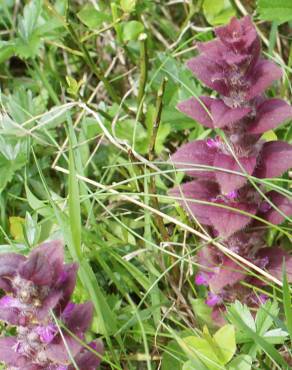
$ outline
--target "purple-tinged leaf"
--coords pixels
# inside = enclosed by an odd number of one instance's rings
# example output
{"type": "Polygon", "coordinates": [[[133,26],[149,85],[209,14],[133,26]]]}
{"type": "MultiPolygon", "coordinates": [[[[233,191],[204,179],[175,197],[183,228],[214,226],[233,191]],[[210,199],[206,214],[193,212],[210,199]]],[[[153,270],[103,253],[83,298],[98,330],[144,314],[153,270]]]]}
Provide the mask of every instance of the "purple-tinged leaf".
{"type": "MultiPolygon", "coordinates": [[[[280,209],[287,218],[292,216],[292,200],[274,191],[272,191],[266,194],[266,195],[277,208],[280,209]]],[[[280,212],[272,207],[263,214],[259,216],[265,219],[269,222],[276,225],[281,223],[285,221],[285,217],[281,216],[283,215],[279,213],[280,212]]]]}
{"type": "Polygon", "coordinates": [[[279,67],[273,62],[269,60],[264,60],[262,59],[255,65],[249,77],[249,82],[250,86],[246,97],[249,100],[264,92],[273,82],[281,78],[282,74],[281,68],[279,67]]]}
{"type": "Polygon", "coordinates": [[[285,264],[288,281],[292,283],[292,256],[283,249],[278,247],[271,247],[262,249],[258,252],[257,257],[262,258],[268,258],[268,263],[266,269],[269,273],[281,281],[282,281],[283,271],[283,262],[285,259],[285,264]]]}
{"type": "Polygon", "coordinates": [[[56,284],[55,289],[61,291],[62,295],[60,300],[58,303],[59,307],[60,305],[60,310],[63,310],[69,301],[72,294],[74,290],[76,283],[78,265],[77,263],[74,263],[70,264],[64,265],[63,270],[56,284]]]}
{"type": "Polygon", "coordinates": [[[209,202],[211,203],[211,199],[215,198],[219,194],[218,184],[208,181],[200,180],[202,181],[192,181],[170,190],[170,195],[180,198],[179,202],[183,207],[190,215],[192,217],[197,217],[199,222],[206,225],[212,225],[209,218],[215,207],[211,205],[204,204],[200,204],[200,202],[209,202]]]}
{"type": "Polygon", "coordinates": [[[253,172],[256,165],[256,156],[237,158],[244,170],[241,169],[236,160],[233,156],[224,154],[219,152],[215,154],[214,166],[220,168],[227,170],[238,172],[244,175],[238,175],[226,172],[220,170],[216,171],[216,178],[218,182],[223,193],[226,194],[238,189],[242,186],[247,182],[247,177],[243,174],[246,173],[250,176],[253,172]]]}
{"type": "Polygon", "coordinates": [[[259,178],[271,178],[280,176],[286,171],[292,167],[292,145],[289,144],[283,141],[271,141],[264,144],[260,154],[258,167],[256,169],[254,175],[259,178]]]}
{"type": "MultiPolygon", "coordinates": [[[[93,348],[93,350],[99,354],[99,355],[96,354],[92,352],[85,348],[81,350],[78,354],[74,359],[79,369],[94,370],[98,367],[101,361],[101,357],[103,353],[104,350],[103,345],[101,341],[90,342],[89,346],[93,348]]],[[[68,369],[69,370],[74,370],[74,369],[73,365],[70,365],[68,369]]]]}
{"type": "Polygon", "coordinates": [[[204,55],[199,56],[191,59],[187,62],[187,67],[193,72],[196,77],[200,80],[207,86],[212,89],[217,91],[224,96],[228,96],[229,92],[228,87],[226,83],[225,72],[223,66],[218,63],[213,59],[210,59],[204,55]]]}
{"type": "Polygon", "coordinates": [[[257,111],[255,120],[250,124],[248,128],[248,132],[252,134],[260,134],[273,129],[277,127],[282,123],[288,119],[292,119],[292,107],[283,100],[279,99],[267,99],[257,107],[257,111]]]}
{"type": "Polygon", "coordinates": [[[241,230],[252,220],[252,215],[256,215],[257,208],[256,204],[251,203],[235,202],[230,201],[228,204],[221,202],[216,201],[217,204],[222,204],[223,207],[214,206],[212,212],[208,212],[208,217],[211,223],[221,236],[225,238],[229,237],[236,232],[241,230]],[[251,214],[250,216],[240,213],[242,211],[251,214]],[[222,208],[226,206],[233,208],[233,209],[222,208]]]}
{"type": "Polygon", "coordinates": [[[214,127],[222,128],[228,126],[229,126],[238,121],[247,115],[251,110],[252,109],[248,107],[236,108],[231,108],[225,104],[222,100],[218,99],[211,99],[213,100],[211,106],[211,111],[214,123],[214,127]]]}
{"type": "Polygon", "coordinates": [[[18,299],[14,298],[11,296],[5,296],[0,299],[0,320],[4,321],[12,325],[23,325],[23,321],[24,319],[22,315],[21,314],[22,309],[24,308],[22,304],[20,303],[18,299]]]}
{"type": "Polygon", "coordinates": [[[213,166],[214,158],[217,148],[208,146],[206,141],[200,140],[196,140],[198,141],[191,142],[181,146],[171,157],[171,162],[173,162],[176,168],[189,169],[185,171],[188,176],[196,177],[203,176],[210,178],[214,178],[214,173],[211,169],[210,171],[200,169],[196,170],[196,165],[200,165],[213,166]]]}
{"type": "Polygon", "coordinates": [[[209,284],[210,288],[213,292],[217,294],[221,292],[223,288],[227,286],[231,286],[243,279],[246,275],[245,271],[235,262],[231,259],[225,256],[224,255],[223,261],[218,272],[214,274],[212,278],[209,280],[209,284]]]}
{"type": "MultiPolygon", "coordinates": [[[[89,327],[91,323],[93,315],[93,306],[92,302],[87,302],[83,304],[76,304],[72,307],[71,305],[70,310],[70,312],[66,314],[61,316],[67,328],[72,332],[77,334],[82,333],[84,333],[89,327]]],[[[64,312],[66,313],[66,308],[64,312]]]]}
{"type": "Polygon", "coordinates": [[[10,365],[12,367],[21,368],[21,369],[25,366],[28,361],[28,359],[19,353],[17,351],[17,341],[15,337],[1,337],[0,340],[0,360],[1,362],[5,362],[6,365],[10,365]]]}
{"type": "Polygon", "coordinates": [[[22,264],[19,270],[19,273],[22,278],[33,281],[37,285],[50,285],[55,282],[58,277],[61,273],[63,268],[64,258],[64,252],[62,243],[59,241],[53,241],[42,244],[31,252],[26,262],[22,264]]]}
{"type": "Polygon", "coordinates": [[[202,96],[199,100],[193,97],[189,99],[178,104],[177,107],[179,110],[188,116],[197,121],[201,124],[209,128],[213,128],[213,122],[211,114],[211,104],[213,100],[212,98],[202,96]]]}
{"type": "Polygon", "coordinates": [[[240,51],[245,48],[246,49],[250,47],[258,38],[258,36],[255,28],[250,17],[251,16],[246,16],[239,20],[235,17],[232,18],[230,22],[226,26],[222,26],[215,29],[215,33],[219,38],[227,47],[231,47],[236,50],[240,51]]]}
{"type": "Polygon", "coordinates": [[[23,256],[19,254],[13,253],[7,253],[3,254],[0,254],[0,288],[8,292],[12,291],[11,283],[9,279],[10,279],[15,276],[17,272],[20,265],[26,261],[26,257],[23,256]]]}
{"type": "Polygon", "coordinates": [[[66,347],[63,340],[59,334],[52,342],[47,345],[45,352],[47,356],[53,363],[68,364],[70,363],[70,357],[74,357],[78,354],[82,347],[80,343],[71,336],[64,331],[63,332],[63,336],[66,343],[66,347]],[[68,352],[67,347],[69,350],[68,352]]]}

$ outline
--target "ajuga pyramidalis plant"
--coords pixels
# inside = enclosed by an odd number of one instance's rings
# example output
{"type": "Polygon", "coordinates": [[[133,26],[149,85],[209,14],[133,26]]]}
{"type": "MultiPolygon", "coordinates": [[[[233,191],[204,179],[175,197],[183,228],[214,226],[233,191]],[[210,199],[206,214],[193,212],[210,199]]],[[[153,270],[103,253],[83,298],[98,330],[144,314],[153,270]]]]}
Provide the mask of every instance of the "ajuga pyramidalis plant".
{"type": "MultiPolygon", "coordinates": [[[[172,161],[176,167],[185,169],[188,176],[195,179],[171,190],[171,194],[182,198],[180,202],[190,215],[195,218],[208,229],[212,237],[218,237],[226,247],[237,253],[277,278],[281,278],[283,258],[285,259],[288,278],[292,282],[292,257],[278,246],[266,248],[264,226],[251,216],[255,215],[276,226],[285,220],[285,216],[292,216],[292,202],[282,195],[274,191],[268,191],[256,181],[258,189],[249,180],[247,174],[259,179],[279,177],[292,166],[292,146],[282,141],[272,141],[266,142],[260,138],[264,132],[275,128],[286,120],[292,118],[292,107],[283,100],[265,97],[264,91],[275,81],[282,77],[281,69],[274,63],[261,57],[261,46],[259,36],[249,16],[239,19],[233,18],[228,25],[215,29],[217,38],[212,41],[198,44],[199,56],[188,61],[187,65],[198,79],[202,81],[207,87],[219,93],[217,97],[202,96],[198,99],[192,98],[179,104],[178,109],[208,128],[221,129],[222,136],[211,139],[194,141],[181,146],[172,157],[172,161]]],[[[202,267],[196,278],[196,284],[209,286],[209,291],[206,303],[213,308],[213,318],[220,317],[219,311],[224,309],[224,303],[238,299],[250,305],[260,303],[265,299],[264,295],[258,295],[241,284],[243,280],[258,284],[262,284],[259,280],[252,278],[232,260],[212,245],[202,247],[198,254],[198,262],[202,267]]]]}
{"type": "Polygon", "coordinates": [[[73,370],[72,357],[80,370],[94,370],[99,366],[100,358],[94,352],[102,353],[104,347],[100,341],[95,341],[88,344],[94,351],[89,350],[83,347],[81,342],[85,340],[85,334],[91,323],[93,312],[93,306],[90,301],[83,304],[75,304],[69,301],[75,287],[78,267],[76,263],[64,264],[64,251],[62,243],[58,241],[51,241],[40,245],[32,251],[28,257],[16,253],[0,254],[0,288],[7,293],[0,300],[0,319],[9,325],[15,326],[15,336],[0,337],[0,360],[7,365],[7,369],[16,370],[73,370]],[[67,330],[61,329],[63,325],[67,330]]]}

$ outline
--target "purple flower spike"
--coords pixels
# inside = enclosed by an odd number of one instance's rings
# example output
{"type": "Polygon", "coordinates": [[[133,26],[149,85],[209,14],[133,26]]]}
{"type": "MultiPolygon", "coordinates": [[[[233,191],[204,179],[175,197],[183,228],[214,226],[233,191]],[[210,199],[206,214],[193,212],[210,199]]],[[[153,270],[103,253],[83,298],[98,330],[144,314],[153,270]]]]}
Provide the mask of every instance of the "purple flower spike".
{"type": "MultiPolygon", "coordinates": [[[[178,168],[186,170],[186,174],[195,178],[169,191],[175,197],[193,220],[206,226],[212,236],[217,238],[229,249],[281,279],[283,258],[285,258],[288,280],[292,282],[292,256],[278,247],[266,248],[265,233],[260,226],[259,218],[273,224],[279,224],[292,217],[292,200],[274,191],[264,193],[270,202],[266,201],[250,182],[250,177],[261,179],[279,177],[292,167],[292,145],[282,141],[264,142],[261,138],[262,133],[277,128],[280,124],[292,119],[292,107],[282,99],[265,97],[264,91],[283,76],[281,70],[273,61],[261,58],[261,47],[259,37],[250,17],[240,19],[232,18],[228,25],[215,29],[216,38],[211,41],[198,44],[199,55],[187,62],[187,66],[202,83],[217,92],[219,96],[212,98],[207,96],[193,97],[178,104],[179,110],[204,126],[213,129],[221,129],[224,133],[224,140],[220,138],[193,141],[182,146],[172,156],[172,162],[178,168]]],[[[209,285],[210,291],[206,303],[214,308],[214,317],[219,317],[218,311],[224,311],[224,302],[232,302],[237,299],[254,306],[262,303],[266,298],[254,299],[254,294],[240,284],[241,280],[254,281],[237,263],[213,247],[208,246],[201,249],[197,256],[202,269],[195,277],[196,285],[209,285]]],[[[264,186],[260,190],[265,192],[264,186]]],[[[255,280],[260,285],[261,281],[255,280]]]]}
{"type": "Polygon", "coordinates": [[[71,359],[68,353],[68,349],[81,370],[96,370],[100,363],[103,347],[100,342],[96,342],[95,354],[82,347],[82,344],[65,331],[60,334],[60,329],[51,315],[49,310],[53,310],[59,321],[80,340],[84,342],[85,334],[91,324],[93,313],[93,306],[91,302],[76,304],[69,302],[76,283],[77,264],[65,264],[63,246],[60,241],[52,241],[43,244],[33,250],[27,258],[17,254],[0,254],[0,287],[10,294],[0,298],[0,319],[11,325],[16,326],[16,337],[0,338],[0,361],[5,363],[10,369],[37,370],[45,369],[60,370],[70,370],[75,368],[70,365],[71,359]]]}

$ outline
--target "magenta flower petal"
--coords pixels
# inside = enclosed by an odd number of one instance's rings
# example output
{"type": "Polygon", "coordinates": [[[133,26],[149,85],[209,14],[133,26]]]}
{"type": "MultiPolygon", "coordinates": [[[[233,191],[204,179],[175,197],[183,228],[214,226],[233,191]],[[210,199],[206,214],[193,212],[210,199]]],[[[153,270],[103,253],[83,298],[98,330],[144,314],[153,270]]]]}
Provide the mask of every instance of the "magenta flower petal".
{"type": "Polygon", "coordinates": [[[211,307],[215,306],[220,303],[221,300],[220,297],[212,292],[210,292],[209,291],[208,296],[205,302],[209,307],[211,307]]]}
{"type": "Polygon", "coordinates": [[[36,285],[49,285],[53,283],[58,277],[58,275],[62,272],[64,260],[64,255],[63,246],[60,241],[51,241],[53,242],[44,243],[31,252],[26,262],[22,264],[19,270],[19,273],[22,278],[33,281],[36,285]]]}
{"type": "Polygon", "coordinates": [[[283,100],[279,99],[267,99],[258,106],[255,121],[250,124],[248,128],[249,133],[254,134],[260,134],[273,129],[288,119],[292,119],[292,107],[283,100]]]}
{"type": "Polygon", "coordinates": [[[191,118],[197,121],[201,124],[207,127],[211,128],[215,127],[213,125],[213,121],[211,113],[211,105],[214,99],[207,97],[201,96],[199,100],[193,97],[189,99],[178,104],[177,107],[179,110],[191,118]]]}
{"type": "MultiPolygon", "coordinates": [[[[226,194],[231,192],[239,188],[244,185],[247,181],[247,177],[244,175],[238,175],[226,172],[220,170],[216,172],[216,178],[220,186],[223,193],[226,194]]],[[[243,170],[240,168],[237,162],[234,157],[219,152],[215,154],[214,166],[216,167],[232,171],[238,172],[244,174],[243,170]]],[[[248,175],[252,174],[256,165],[257,158],[254,156],[246,157],[238,158],[238,160],[245,171],[248,175]]]]}
{"type": "Polygon", "coordinates": [[[171,156],[171,160],[174,164],[176,168],[182,168],[184,169],[189,168],[191,169],[186,171],[186,174],[193,177],[206,176],[204,177],[213,178],[215,176],[213,171],[199,170],[195,169],[196,165],[200,165],[213,166],[214,158],[215,154],[217,150],[216,147],[210,147],[207,141],[200,140],[188,143],[182,146],[171,156]]]}
{"type": "Polygon", "coordinates": [[[217,196],[219,192],[218,185],[212,182],[200,180],[201,181],[192,181],[175,188],[171,189],[169,193],[173,196],[180,198],[179,202],[185,210],[189,213],[191,217],[196,216],[199,222],[206,225],[213,225],[210,221],[209,216],[213,211],[215,207],[212,206],[212,204],[200,204],[199,202],[209,202],[211,203],[211,199],[217,196]]]}
{"type": "Polygon", "coordinates": [[[202,273],[198,273],[195,278],[195,283],[198,285],[203,285],[208,286],[208,277],[207,279],[206,274],[202,273]]]}
{"type": "MultiPolygon", "coordinates": [[[[272,191],[266,194],[266,195],[276,207],[282,211],[284,215],[288,217],[292,217],[292,201],[286,197],[274,191],[272,191]]],[[[285,221],[285,217],[272,207],[271,208],[261,215],[260,216],[265,219],[271,223],[276,225],[281,223],[285,221]]]]}
{"type": "Polygon", "coordinates": [[[249,79],[250,87],[247,96],[248,99],[251,99],[262,93],[266,89],[275,81],[281,78],[282,74],[281,68],[279,67],[273,62],[269,60],[262,60],[257,63],[252,71],[251,75],[249,79]]]}
{"type": "Polygon", "coordinates": [[[259,178],[271,178],[280,176],[286,171],[292,167],[292,145],[282,141],[272,141],[264,144],[262,149],[260,153],[260,157],[259,164],[256,170],[254,175],[259,178]]]}

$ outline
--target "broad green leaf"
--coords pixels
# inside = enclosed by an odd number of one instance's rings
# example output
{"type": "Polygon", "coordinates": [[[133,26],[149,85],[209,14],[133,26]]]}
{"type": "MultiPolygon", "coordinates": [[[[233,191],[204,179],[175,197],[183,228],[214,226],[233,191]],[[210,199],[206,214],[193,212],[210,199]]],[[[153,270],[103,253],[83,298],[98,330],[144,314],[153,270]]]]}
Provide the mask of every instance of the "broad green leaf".
{"type": "Polygon", "coordinates": [[[227,23],[230,19],[231,17],[235,15],[235,11],[228,0],[204,0],[203,5],[203,11],[206,18],[208,22],[212,25],[218,25],[227,23]]]}
{"type": "Polygon", "coordinates": [[[123,29],[123,34],[122,32],[123,40],[124,42],[133,41],[137,40],[140,34],[144,31],[144,27],[142,23],[138,21],[133,20],[124,24],[123,29]]]}
{"type": "Polygon", "coordinates": [[[82,21],[81,22],[85,24],[88,28],[93,29],[100,27],[104,22],[108,22],[112,20],[109,14],[98,11],[93,5],[86,4],[77,14],[78,18],[82,21]]]}
{"type": "Polygon", "coordinates": [[[123,11],[129,13],[133,11],[134,11],[136,4],[136,0],[120,0],[120,5],[123,11]]]}
{"type": "Polygon", "coordinates": [[[252,358],[248,355],[243,354],[238,356],[228,364],[227,369],[230,370],[251,370],[252,366],[252,358]]]}
{"type": "Polygon", "coordinates": [[[232,325],[227,324],[218,330],[214,335],[214,339],[215,341],[218,345],[220,349],[222,359],[224,364],[228,363],[232,358],[234,355],[236,351],[236,347],[235,330],[234,326],[232,325]]]}
{"type": "Polygon", "coordinates": [[[271,21],[275,21],[281,23],[287,22],[292,20],[292,2],[289,0],[258,0],[257,4],[257,8],[259,15],[262,20],[271,21]]]}
{"type": "Polygon", "coordinates": [[[223,369],[219,359],[216,355],[213,346],[205,339],[198,337],[194,336],[190,336],[183,339],[183,341],[186,346],[185,350],[188,355],[190,359],[199,360],[203,362],[210,370],[214,370],[223,369]]]}

